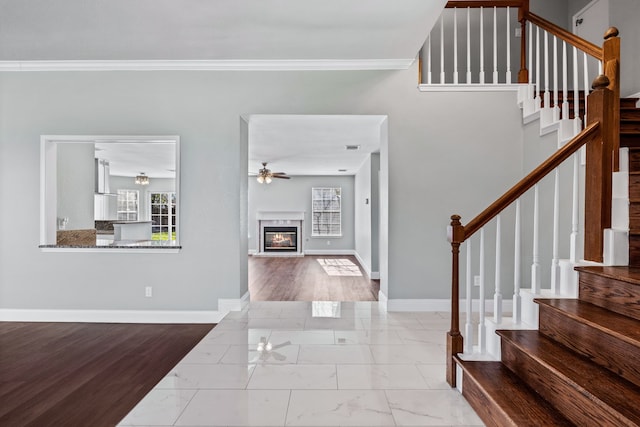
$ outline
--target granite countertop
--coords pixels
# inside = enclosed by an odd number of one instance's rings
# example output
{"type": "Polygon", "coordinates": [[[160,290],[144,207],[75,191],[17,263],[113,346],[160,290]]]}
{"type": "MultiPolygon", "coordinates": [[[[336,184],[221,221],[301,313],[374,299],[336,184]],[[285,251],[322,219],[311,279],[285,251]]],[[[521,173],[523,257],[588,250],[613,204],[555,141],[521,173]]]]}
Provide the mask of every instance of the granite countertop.
{"type": "Polygon", "coordinates": [[[174,241],[153,241],[123,240],[121,241],[117,241],[104,244],[88,245],[40,245],[39,248],[88,248],[86,249],[95,248],[108,248],[121,249],[125,248],[132,249],[162,249],[164,248],[179,249],[183,248],[174,241]]]}
{"type": "Polygon", "coordinates": [[[116,221],[111,221],[113,225],[118,224],[139,224],[152,223],[152,221],[133,221],[120,220],[116,221]]]}

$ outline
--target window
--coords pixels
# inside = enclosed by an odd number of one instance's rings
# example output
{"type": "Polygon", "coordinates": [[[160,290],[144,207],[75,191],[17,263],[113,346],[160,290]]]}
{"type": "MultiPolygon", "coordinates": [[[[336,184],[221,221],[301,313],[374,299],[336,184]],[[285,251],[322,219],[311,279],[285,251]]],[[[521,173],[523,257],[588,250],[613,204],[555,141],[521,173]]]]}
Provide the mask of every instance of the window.
{"type": "Polygon", "coordinates": [[[117,216],[118,220],[134,221],[138,221],[139,203],[139,190],[133,190],[119,189],[117,192],[117,216]]]}
{"type": "Polygon", "coordinates": [[[152,240],[176,240],[176,192],[152,192],[150,195],[150,209],[152,225],[152,240]]]}
{"type": "Polygon", "coordinates": [[[318,237],[325,236],[341,236],[341,188],[312,188],[312,236],[318,237]]]}

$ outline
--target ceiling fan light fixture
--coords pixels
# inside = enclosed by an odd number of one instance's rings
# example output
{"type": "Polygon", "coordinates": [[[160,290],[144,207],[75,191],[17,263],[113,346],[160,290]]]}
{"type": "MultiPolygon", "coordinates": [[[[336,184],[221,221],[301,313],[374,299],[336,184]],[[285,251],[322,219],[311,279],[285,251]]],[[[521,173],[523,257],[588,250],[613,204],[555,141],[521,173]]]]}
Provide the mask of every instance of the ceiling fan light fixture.
{"type": "Polygon", "coordinates": [[[272,182],[272,178],[271,177],[267,175],[265,179],[265,181],[268,185],[269,184],[272,182]]]}
{"type": "Polygon", "coordinates": [[[144,172],[140,172],[140,174],[136,176],[135,180],[135,184],[140,185],[149,185],[150,181],[149,182],[149,178],[144,172]]]}
{"type": "Polygon", "coordinates": [[[265,180],[263,176],[262,175],[258,175],[257,178],[257,182],[261,184],[263,184],[265,180]]]}

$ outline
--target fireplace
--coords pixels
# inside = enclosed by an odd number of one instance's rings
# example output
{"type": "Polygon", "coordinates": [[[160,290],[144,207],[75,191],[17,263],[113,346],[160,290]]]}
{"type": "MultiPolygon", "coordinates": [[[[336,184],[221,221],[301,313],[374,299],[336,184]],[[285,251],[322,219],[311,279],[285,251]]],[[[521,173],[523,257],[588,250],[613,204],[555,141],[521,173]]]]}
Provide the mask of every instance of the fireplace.
{"type": "Polygon", "coordinates": [[[266,226],[263,228],[264,236],[264,252],[297,252],[298,250],[297,244],[298,240],[297,232],[297,227],[278,227],[266,226]]]}

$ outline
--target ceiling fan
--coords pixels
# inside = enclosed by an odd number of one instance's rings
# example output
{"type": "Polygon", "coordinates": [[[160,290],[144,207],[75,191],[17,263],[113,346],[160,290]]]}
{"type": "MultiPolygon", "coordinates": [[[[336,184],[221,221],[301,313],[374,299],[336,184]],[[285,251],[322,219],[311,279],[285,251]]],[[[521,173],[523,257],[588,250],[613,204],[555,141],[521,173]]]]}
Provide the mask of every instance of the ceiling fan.
{"type": "Polygon", "coordinates": [[[267,162],[262,162],[263,168],[260,169],[257,176],[257,181],[262,184],[263,183],[271,184],[272,178],[289,179],[291,178],[285,175],[287,174],[283,172],[271,172],[271,170],[267,168],[267,162]]]}

